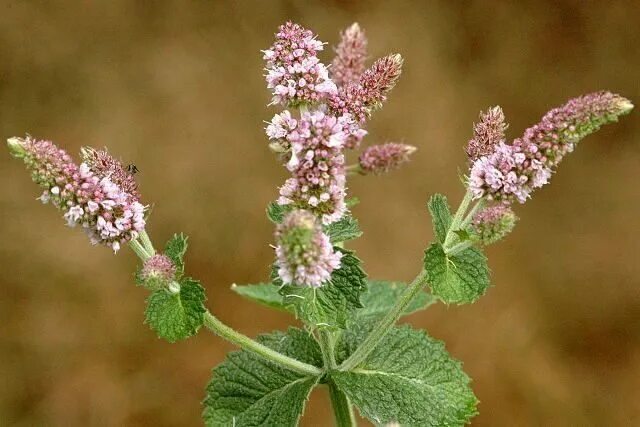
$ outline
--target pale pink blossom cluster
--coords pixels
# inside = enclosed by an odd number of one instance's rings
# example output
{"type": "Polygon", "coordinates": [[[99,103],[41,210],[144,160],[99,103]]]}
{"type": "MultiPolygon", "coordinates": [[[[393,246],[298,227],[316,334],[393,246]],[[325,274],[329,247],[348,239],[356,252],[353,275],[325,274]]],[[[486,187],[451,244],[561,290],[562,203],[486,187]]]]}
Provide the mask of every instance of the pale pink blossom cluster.
{"type": "Polygon", "coordinates": [[[293,210],[286,215],[281,224],[277,225],[276,234],[277,246],[276,251],[278,274],[284,284],[293,284],[301,286],[319,287],[329,281],[334,270],[340,267],[342,253],[334,249],[327,235],[323,232],[320,224],[312,213],[302,210],[293,210]]]}
{"type": "Polygon", "coordinates": [[[364,150],[359,157],[359,164],[361,173],[365,174],[370,173],[377,175],[385,173],[397,168],[409,161],[410,155],[416,151],[416,147],[410,145],[397,143],[386,143],[383,144],[371,146],[364,150]]]}
{"type": "Polygon", "coordinates": [[[512,231],[518,219],[509,204],[500,203],[495,205],[489,206],[484,208],[474,215],[472,222],[472,235],[484,245],[488,245],[497,242],[512,231]]]}
{"type": "Polygon", "coordinates": [[[335,84],[329,77],[327,67],[317,58],[317,53],[323,49],[323,43],[317,40],[314,34],[310,31],[297,24],[289,22],[280,26],[275,42],[270,49],[265,50],[263,58],[266,62],[266,82],[273,95],[272,103],[287,106],[296,106],[302,104],[316,103],[325,97],[337,93],[337,88],[335,84]]]}
{"type": "Polygon", "coordinates": [[[510,202],[516,200],[523,204],[533,191],[548,182],[554,170],[566,154],[572,151],[579,140],[599,129],[602,125],[616,121],[618,116],[628,113],[633,107],[630,101],[618,95],[607,92],[598,92],[570,100],[564,105],[548,112],[539,123],[526,130],[524,136],[515,140],[511,146],[502,141],[496,145],[491,153],[483,155],[476,159],[471,167],[469,179],[469,188],[475,199],[485,197],[490,200],[510,202]]]}
{"type": "Polygon", "coordinates": [[[289,147],[290,156],[285,166],[293,174],[280,189],[279,204],[292,206],[310,211],[320,218],[324,224],[330,224],[340,219],[346,211],[345,197],[346,193],[346,181],[343,148],[347,134],[344,120],[318,110],[302,113],[300,119],[293,119],[287,111],[275,117],[271,124],[270,137],[285,136],[277,139],[284,140],[289,147]],[[276,123],[283,123],[282,127],[276,123]]]}
{"type": "Polygon", "coordinates": [[[162,282],[169,282],[175,279],[176,273],[176,268],[172,260],[167,256],[163,254],[157,254],[152,256],[145,261],[144,262],[141,273],[143,280],[158,280],[162,282]]]}
{"type": "Polygon", "coordinates": [[[145,208],[139,201],[137,195],[126,192],[111,179],[112,173],[104,170],[94,170],[86,163],[76,165],[68,154],[50,141],[36,140],[30,137],[23,138],[12,138],[7,142],[13,154],[22,158],[31,171],[33,180],[45,189],[39,199],[44,203],[50,202],[65,213],[63,215],[69,226],[79,225],[85,230],[93,244],[99,243],[110,246],[116,253],[122,244],[136,238],[145,227],[145,208]]]}
{"type": "Polygon", "coordinates": [[[334,48],[335,54],[330,70],[330,74],[336,85],[341,86],[358,81],[366,68],[367,50],[368,41],[364,32],[360,27],[358,23],[354,23],[341,33],[341,39],[338,45],[334,48]]]}

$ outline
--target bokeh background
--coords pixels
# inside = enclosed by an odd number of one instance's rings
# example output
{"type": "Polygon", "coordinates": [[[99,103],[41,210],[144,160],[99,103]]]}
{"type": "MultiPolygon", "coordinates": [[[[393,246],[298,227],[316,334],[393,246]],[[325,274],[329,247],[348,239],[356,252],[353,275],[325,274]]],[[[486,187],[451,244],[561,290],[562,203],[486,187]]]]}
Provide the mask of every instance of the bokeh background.
{"type": "MultiPolygon", "coordinates": [[[[205,283],[211,309],[225,321],[251,336],[291,324],[291,318],[244,301],[228,290],[231,284],[265,281],[271,257],[272,228],[263,211],[287,175],[268,150],[262,123],[275,113],[264,85],[260,49],[267,48],[278,25],[289,18],[311,28],[332,45],[340,30],[357,20],[368,33],[372,58],[394,51],[405,55],[405,72],[387,104],[370,122],[368,143],[400,140],[420,147],[410,165],[385,177],[353,178],[349,190],[362,201],[354,210],[366,234],[353,244],[372,278],[410,280],[420,268],[421,253],[432,235],[424,203],[433,192],[444,192],[455,205],[463,193],[456,174],[466,166],[463,149],[479,110],[500,103],[510,123],[509,137],[516,137],[550,108],[575,95],[606,88],[640,102],[640,8],[632,1],[490,2],[338,2],[294,1],[192,2],[47,2],[0,1],[0,137],[29,134],[54,140],[75,153],[83,145],[103,147],[137,165],[145,202],[155,204],[149,230],[159,246],[177,230],[192,236],[187,270],[205,283]]],[[[457,307],[435,306],[407,320],[445,342],[451,353],[464,362],[481,403],[473,426],[640,426],[640,189],[640,117],[637,111],[587,139],[563,164],[552,183],[517,211],[522,221],[507,241],[488,249],[494,287],[476,305],[457,307]]],[[[6,153],[0,156],[0,267],[0,426],[187,426],[200,424],[201,401],[211,370],[232,347],[205,331],[188,341],[171,345],[156,338],[143,323],[145,291],[132,285],[135,257],[126,249],[116,256],[104,247],[90,247],[84,234],[67,229],[56,211],[35,201],[38,192],[21,166],[6,153]]],[[[315,391],[302,424],[309,426],[331,424],[327,395],[315,391]]]]}

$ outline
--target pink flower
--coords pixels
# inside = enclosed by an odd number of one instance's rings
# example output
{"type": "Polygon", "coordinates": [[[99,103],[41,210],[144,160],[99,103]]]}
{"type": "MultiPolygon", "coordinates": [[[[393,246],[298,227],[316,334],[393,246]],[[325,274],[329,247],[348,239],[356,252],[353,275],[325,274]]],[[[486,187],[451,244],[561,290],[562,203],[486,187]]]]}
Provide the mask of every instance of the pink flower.
{"type": "Polygon", "coordinates": [[[175,279],[176,272],[176,268],[171,259],[167,256],[163,254],[157,254],[145,260],[141,273],[143,280],[158,280],[165,283],[169,282],[175,279]]]}
{"type": "Polygon", "coordinates": [[[335,49],[336,56],[334,57],[330,70],[333,81],[339,86],[358,81],[365,69],[365,63],[367,55],[367,39],[364,32],[357,23],[354,23],[341,34],[341,41],[335,49]]]}
{"type": "Polygon", "coordinates": [[[492,153],[482,156],[475,160],[471,167],[469,179],[469,188],[476,199],[484,197],[493,200],[510,202],[514,200],[524,203],[534,189],[541,187],[548,182],[553,171],[567,153],[571,152],[582,138],[598,130],[602,125],[616,121],[619,116],[628,113],[634,107],[629,100],[609,92],[598,92],[570,100],[564,105],[548,112],[539,123],[526,130],[524,136],[515,140],[511,146],[502,142],[498,143],[492,153]]]}
{"type": "Polygon", "coordinates": [[[317,40],[312,32],[297,24],[289,22],[280,26],[275,42],[271,48],[264,51],[263,58],[266,62],[266,75],[267,87],[273,91],[272,104],[279,104],[296,106],[300,104],[316,103],[324,98],[337,92],[336,86],[329,77],[327,67],[320,62],[316,54],[323,49],[323,43],[317,40]]]}
{"type": "Polygon", "coordinates": [[[32,179],[44,189],[40,199],[44,203],[50,202],[63,212],[63,216],[69,226],[81,225],[87,233],[92,243],[108,245],[116,252],[120,249],[121,244],[136,238],[145,227],[145,208],[139,201],[137,194],[137,186],[128,179],[120,163],[106,154],[102,157],[105,163],[95,163],[95,171],[86,163],[76,165],[68,154],[49,141],[37,141],[28,136],[26,139],[12,138],[8,141],[10,148],[16,157],[22,158],[32,175],[32,179]],[[131,193],[124,190],[115,181],[135,192],[131,193]],[[112,165],[107,168],[102,167],[107,164],[112,165]]]}
{"type": "Polygon", "coordinates": [[[290,148],[286,162],[286,167],[293,174],[280,189],[280,197],[277,202],[282,205],[292,205],[300,209],[308,210],[321,218],[323,223],[327,224],[339,220],[346,211],[345,197],[346,191],[345,187],[346,181],[344,166],[344,156],[342,152],[347,136],[344,124],[339,118],[326,114],[321,111],[303,113],[293,129],[288,132],[285,139],[290,148]]]}
{"type": "Polygon", "coordinates": [[[341,252],[334,251],[329,238],[323,231],[315,216],[310,212],[302,210],[294,210],[286,215],[282,223],[277,226],[275,235],[277,243],[276,251],[278,274],[284,284],[293,284],[301,286],[319,287],[330,280],[332,272],[340,267],[341,252]]]}
{"type": "Polygon", "coordinates": [[[471,229],[473,237],[483,244],[488,245],[499,241],[512,231],[518,219],[514,212],[508,205],[502,204],[490,206],[479,211],[473,218],[471,229]]]}
{"type": "Polygon", "coordinates": [[[369,147],[360,155],[359,160],[360,169],[364,173],[372,173],[377,175],[382,174],[399,167],[403,164],[409,161],[410,155],[416,151],[416,147],[410,145],[395,143],[385,143],[387,144],[376,145],[369,147]]]}

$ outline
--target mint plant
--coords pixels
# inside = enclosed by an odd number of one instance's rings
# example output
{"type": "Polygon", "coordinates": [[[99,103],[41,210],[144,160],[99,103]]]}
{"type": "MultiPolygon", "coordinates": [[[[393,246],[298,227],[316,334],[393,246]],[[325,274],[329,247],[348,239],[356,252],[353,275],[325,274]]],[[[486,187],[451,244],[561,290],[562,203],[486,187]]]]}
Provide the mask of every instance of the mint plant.
{"type": "Polygon", "coordinates": [[[278,29],[273,46],[264,51],[267,87],[272,91],[272,105],[281,109],[265,127],[270,149],[291,175],[280,188],[278,199],[267,207],[267,216],[275,225],[274,260],[268,282],[231,287],[241,297],[293,314],[302,325],[251,339],[223,323],[205,307],[205,292],[199,281],[189,276],[185,267],[188,237],[177,233],[159,251],[145,230],[150,211],[142,202],[134,174],[106,151],[83,148],[80,165],[50,141],[16,137],[8,139],[10,154],[23,160],[35,182],[44,190],[38,199],[59,209],[69,226],[83,228],[92,243],[109,246],[115,253],[127,244],[142,261],[134,281],[149,291],[144,321],[160,337],[172,343],[194,336],[203,326],[240,347],[215,368],[204,399],[204,423],[209,426],[297,425],[312,388],[328,388],[337,426],[355,426],[354,409],[375,424],[454,426],[467,424],[476,413],[477,400],[461,364],[448,354],[443,343],[407,325],[395,326],[399,318],[437,303],[468,305],[484,295],[491,284],[484,247],[502,240],[518,222],[512,206],[530,199],[533,191],[547,183],[561,160],[575,148],[580,140],[634,108],[629,99],[604,91],[576,98],[552,110],[520,137],[507,144],[505,116],[499,106],[482,113],[466,149],[470,167],[462,180],[466,195],[453,213],[444,195],[434,194],[427,203],[436,240],[427,246],[416,278],[410,283],[370,280],[348,242],[363,235],[351,211],[358,199],[347,198],[347,176],[382,174],[407,162],[416,147],[395,143],[369,146],[353,165],[346,162],[346,151],[359,150],[371,115],[383,105],[402,72],[403,58],[395,53],[377,60],[367,69],[367,39],[357,23],[343,31],[330,68],[317,58],[324,46],[311,31],[289,21],[278,29]]]}

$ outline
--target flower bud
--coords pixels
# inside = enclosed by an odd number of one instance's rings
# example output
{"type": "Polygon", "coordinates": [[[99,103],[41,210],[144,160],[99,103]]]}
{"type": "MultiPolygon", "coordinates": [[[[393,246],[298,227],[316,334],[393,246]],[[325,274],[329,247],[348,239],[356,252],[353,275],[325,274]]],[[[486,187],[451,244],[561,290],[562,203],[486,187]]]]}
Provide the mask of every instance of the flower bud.
{"type": "Polygon", "coordinates": [[[475,215],[472,222],[471,233],[473,238],[484,245],[489,245],[500,240],[510,233],[514,228],[518,218],[510,207],[506,205],[496,205],[483,209],[475,215]]]}
{"type": "Polygon", "coordinates": [[[417,148],[410,145],[395,143],[385,143],[387,144],[375,145],[368,148],[359,156],[359,163],[362,173],[366,174],[370,173],[378,175],[388,172],[393,169],[396,169],[408,161],[411,154],[415,152],[417,148]]]}
{"type": "Polygon", "coordinates": [[[156,254],[145,261],[140,275],[145,287],[151,290],[156,290],[168,287],[174,281],[176,273],[176,267],[170,258],[163,254],[156,254]]]}

